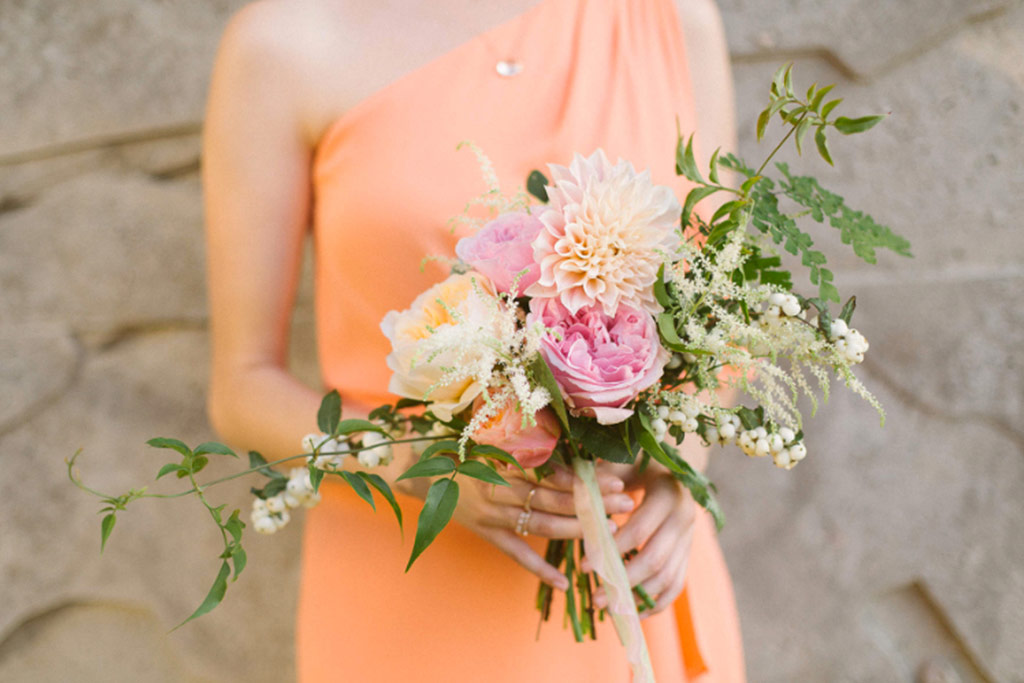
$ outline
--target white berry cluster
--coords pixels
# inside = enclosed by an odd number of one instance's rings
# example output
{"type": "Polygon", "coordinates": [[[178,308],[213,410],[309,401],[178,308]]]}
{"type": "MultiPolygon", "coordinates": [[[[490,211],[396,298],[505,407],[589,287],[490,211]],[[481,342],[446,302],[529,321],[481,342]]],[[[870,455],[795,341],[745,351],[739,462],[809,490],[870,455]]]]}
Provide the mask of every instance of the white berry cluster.
{"type": "Polygon", "coordinates": [[[715,427],[708,427],[705,431],[705,438],[709,444],[717,443],[722,445],[735,444],[748,456],[755,457],[771,455],[775,465],[789,470],[807,455],[807,451],[803,441],[797,440],[795,432],[791,428],[783,427],[771,433],[764,425],[748,430],[744,430],[741,421],[737,415],[729,414],[720,417],[715,427]]]}
{"type": "Polygon", "coordinates": [[[858,364],[864,360],[864,353],[869,349],[869,344],[866,338],[855,329],[849,328],[846,322],[841,319],[834,319],[831,324],[830,340],[839,354],[850,364],[858,364]]]}
{"type": "Polygon", "coordinates": [[[314,466],[319,469],[330,471],[343,467],[344,452],[349,450],[348,444],[321,433],[310,433],[302,438],[302,447],[306,453],[318,453],[311,458],[314,466]]]}
{"type": "Polygon", "coordinates": [[[676,410],[662,404],[656,408],[656,417],[650,421],[656,437],[659,441],[663,439],[672,425],[679,426],[685,433],[692,433],[697,431],[699,424],[697,418],[699,414],[699,407],[691,403],[686,403],[676,410]]]}
{"type": "Polygon", "coordinates": [[[371,431],[363,434],[361,440],[357,440],[356,445],[362,447],[357,456],[358,462],[364,467],[370,468],[389,464],[393,458],[393,450],[388,437],[380,433],[371,431]]]}
{"type": "Polygon", "coordinates": [[[313,491],[308,469],[304,467],[299,467],[292,469],[284,491],[267,499],[254,498],[251,519],[255,531],[264,534],[270,534],[285,526],[290,520],[289,509],[301,506],[308,508],[315,506],[320,500],[320,494],[313,491]]]}
{"type": "Polygon", "coordinates": [[[783,316],[790,317],[795,317],[801,314],[802,308],[797,297],[792,294],[781,292],[776,292],[771,294],[768,300],[768,304],[764,312],[766,317],[777,319],[783,316]]]}

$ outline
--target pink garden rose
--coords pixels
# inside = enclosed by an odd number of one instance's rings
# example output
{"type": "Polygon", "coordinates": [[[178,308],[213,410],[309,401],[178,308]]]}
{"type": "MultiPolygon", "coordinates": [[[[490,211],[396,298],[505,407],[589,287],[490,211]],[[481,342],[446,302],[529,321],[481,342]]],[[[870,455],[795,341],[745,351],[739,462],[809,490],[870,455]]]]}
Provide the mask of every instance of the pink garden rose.
{"type": "Polygon", "coordinates": [[[523,272],[516,285],[517,294],[521,294],[540,277],[540,267],[533,259],[533,241],[542,228],[540,221],[528,212],[512,212],[500,215],[480,229],[475,235],[461,239],[456,246],[456,253],[460,259],[490,279],[499,292],[509,292],[517,275],[523,272]]]}
{"type": "MultiPolygon", "coordinates": [[[[510,453],[523,468],[539,467],[549,459],[558,440],[560,427],[556,417],[550,408],[544,408],[535,414],[536,425],[523,428],[523,415],[516,407],[513,400],[472,436],[478,443],[496,446],[510,453]]],[[[483,403],[482,399],[477,398],[477,407],[483,403]]]]}
{"type": "Polygon", "coordinates": [[[659,380],[671,354],[661,346],[653,317],[644,310],[620,303],[614,316],[606,315],[600,305],[582,307],[573,313],[558,299],[532,299],[527,320],[529,324],[539,322],[553,331],[542,339],[541,350],[568,402],[577,414],[594,416],[602,424],[615,424],[630,417],[633,411],[623,407],[640,393],[659,380]]]}

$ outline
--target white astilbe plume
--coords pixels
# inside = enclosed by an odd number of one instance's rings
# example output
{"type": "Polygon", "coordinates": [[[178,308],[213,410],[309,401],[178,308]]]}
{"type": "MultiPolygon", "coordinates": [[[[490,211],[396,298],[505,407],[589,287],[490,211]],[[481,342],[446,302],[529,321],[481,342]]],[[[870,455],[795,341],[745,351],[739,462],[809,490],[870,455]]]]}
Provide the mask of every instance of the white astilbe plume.
{"type": "Polygon", "coordinates": [[[474,386],[473,397],[482,399],[459,440],[461,457],[465,457],[465,446],[470,438],[513,399],[529,425],[535,424],[535,413],[551,402],[551,396],[544,388],[532,385],[528,368],[536,356],[544,330],[543,326],[526,325],[520,310],[512,296],[494,296],[474,282],[474,295],[485,305],[471,307],[473,318],[458,311],[449,309],[450,322],[432,329],[427,337],[418,342],[415,364],[430,364],[443,358],[439,376],[421,398],[428,400],[439,388],[468,385],[474,386]]]}
{"type": "Polygon", "coordinates": [[[477,159],[482,177],[487,188],[484,193],[468,201],[462,213],[449,220],[449,227],[453,232],[461,225],[471,226],[475,231],[484,225],[488,219],[503,213],[529,210],[529,196],[521,186],[512,196],[505,196],[502,192],[499,179],[491,161],[476,144],[470,141],[461,141],[456,149],[469,148],[477,159]],[[487,217],[471,216],[473,208],[478,206],[486,207],[487,217]]]}

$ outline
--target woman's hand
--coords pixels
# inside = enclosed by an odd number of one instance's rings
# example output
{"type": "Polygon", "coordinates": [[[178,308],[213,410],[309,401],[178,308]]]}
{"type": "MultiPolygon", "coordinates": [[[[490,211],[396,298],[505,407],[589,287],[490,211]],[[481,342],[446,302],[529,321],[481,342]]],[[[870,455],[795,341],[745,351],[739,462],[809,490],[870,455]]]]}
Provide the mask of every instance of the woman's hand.
{"type": "MultiPolygon", "coordinates": [[[[638,548],[638,553],[625,564],[631,587],[641,586],[655,601],[654,607],[641,613],[642,618],[665,610],[683,590],[697,510],[696,504],[689,492],[664,467],[652,462],[644,473],[635,477],[624,477],[629,488],[644,488],[644,499],[614,536],[621,554],[638,548]]],[[[607,599],[604,591],[599,589],[594,595],[594,605],[599,608],[607,607],[607,599]]],[[[586,571],[591,569],[584,559],[583,567],[586,571]]]]}
{"type": "MultiPolygon", "coordinates": [[[[539,577],[541,581],[563,591],[569,587],[566,578],[559,569],[551,565],[526,542],[525,536],[532,535],[553,539],[573,539],[582,537],[582,531],[575,513],[573,494],[573,476],[570,470],[557,466],[555,473],[540,481],[524,478],[521,473],[503,475],[511,486],[497,486],[468,477],[460,477],[460,497],[454,516],[457,521],[504,552],[527,570],[539,577]],[[521,519],[526,521],[521,534],[516,532],[521,519]],[[528,498],[530,513],[524,515],[528,498]]],[[[605,472],[597,477],[606,508],[612,513],[628,512],[634,508],[633,499],[624,492],[625,482],[613,472],[605,472]]],[[[615,524],[609,521],[614,532],[615,524]]]]}

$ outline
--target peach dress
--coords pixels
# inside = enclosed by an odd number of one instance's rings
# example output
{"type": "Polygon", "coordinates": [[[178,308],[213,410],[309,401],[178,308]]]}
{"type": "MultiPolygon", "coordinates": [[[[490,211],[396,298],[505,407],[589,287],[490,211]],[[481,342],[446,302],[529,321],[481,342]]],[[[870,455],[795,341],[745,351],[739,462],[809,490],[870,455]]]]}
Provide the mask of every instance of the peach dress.
{"type": "MultiPolygon", "coordinates": [[[[673,174],[677,116],[683,131],[693,130],[695,116],[679,21],[672,0],[541,0],[525,13],[478,36],[388,85],[345,113],[323,136],[314,161],[316,296],[319,353],[325,385],[339,389],[345,399],[371,406],[391,401],[385,357],[390,348],[378,325],[387,310],[407,308],[416,295],[445,276],[445,268],[434,262],[419,270],[425,254],[453,255],[455,239],[447,223],[486,188],[473,153],[455,150],[458,141],[472,140],[489,156],[506,192],[523,184],[529,172],[548,162],[567,164],[575,151],[588,154],[600,145],[613,160],[622,155],[683,195],[687,187],[673,174]],[[508,79],[494,70],[507,49],[523,62],[523,72],[508,79]]],[[[627,660],[608,619],[599,625],[597,640],[577,645],[556,615],[537,634],[538,614],[532,605],[538,581],[510,558],[457,523],[451,523],[408,573],[404,573],[419,508],[417,500],[401,498],[407,527],[404,542],[386,504],[375,514],[348,489],[326,480],[321,504],[306,515],[297,627],[297,664],[299,682],[522,682],[629,681],[627,660]]],[[[709,519],[699,516],[684,593],[673,607],[643,622],[658,681],[743,682],[742,647],[731,584],[709,519]]],[[[545,539],[530,538],[542,555],[545,539]]]]}

